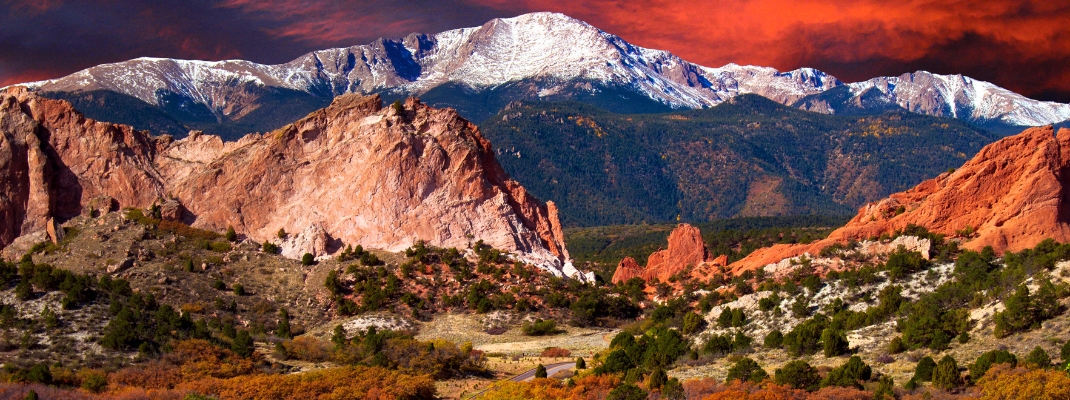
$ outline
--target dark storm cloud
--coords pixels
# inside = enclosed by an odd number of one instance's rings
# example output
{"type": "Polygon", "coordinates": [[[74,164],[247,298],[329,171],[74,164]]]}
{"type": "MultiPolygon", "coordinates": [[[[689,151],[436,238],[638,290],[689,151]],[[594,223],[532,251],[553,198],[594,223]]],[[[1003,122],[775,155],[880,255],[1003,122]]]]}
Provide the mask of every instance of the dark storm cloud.
{"type": "Polygon", "coordinates": [[[0,85],[60,76],[97,64],[145,56],[203,59],[241,58],[263,63],[281,63],[313,50],[366,43],[379,37],[400,37],[412,32],[433,33],[454,28],[480,25],[491,19],[535,11],[553,11],[567,13],[641,46],[669,50],[690,61],[709,66],[734,63],[771,66],[783,70],[809,66],[823,70],[849,82],[922,70],[948,74],[959,73],[1003,86],[1035,98],[1070,102],[1070,11],[1070,3],[1034,0],[783,0],[735,0],[676,2],[657,0],[616,1],[612,0],[509,0],[369,1],[195,0],[165,2],[41,0],[0,2],[0,85]]]}

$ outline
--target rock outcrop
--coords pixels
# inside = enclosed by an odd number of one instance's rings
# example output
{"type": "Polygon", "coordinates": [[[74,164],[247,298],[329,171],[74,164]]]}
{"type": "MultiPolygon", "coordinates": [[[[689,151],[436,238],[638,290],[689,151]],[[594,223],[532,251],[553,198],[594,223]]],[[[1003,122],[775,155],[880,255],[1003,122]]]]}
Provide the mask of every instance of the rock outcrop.
{"type": "Polygon", "coordinates": [[[464,248],[477,239],[561,275],[568,273],[583,280],[591,278],[572,268],[554,204],[540,202],[507,175],[496,161],[491,145],[474,126],[450,109],[433,109],[410,97],[401,107],[383,108],[379,96],[338,96],[331,105],[275,132],[248,135],[236,142],[224,142],[217,137],[195,133],[177,142],[167,136],[157,137],[123,126],[87,120],[64,101],[44,99],[15,87],[0,96],[0,247],[9,244],[18,236],[44,229],[49,217],[62,221],[79,214],[92,198],[110,197],[121,207],[147,207],[155,203],[166,205],[169,219],[180,219],[202,229],[223,230],[229,225],[256,242],[273,240],[277,231],[300,232],[291,252],[311,252],[318,256],[335,250],[344,243],[400,252],[419,239],[435,246],[464,248]]]}
{"type": "Polygon", "coordinates": [[[954,237],[961,236],[961,248],[977,250],[990,245],[999,254],[1005,250],[1016,251],[1032,247],[1048,237],[1064,243],[1070,240],[1070,130],[1062,129],[1056,134],[1051,126],[1031,129],[988,145],[962,167],[921,183],[915,187],[862,207],[857,216],[824,240],[808,245],[778,245],[759,250],[732,265],[733,272],[756,268],[805,253],[816,254],[827,245],[878,236],[902,229],[911,224],[922,226],[934,232],[954,237]]]}
{"type": "Polygon", "coordinates": [[[654,279],[664,282],[673,276],[692,268],[692,274],[696,269],[718,265],[726,265],[727,258],[723,255],[712,260],[698,228],[685,223],[677,226],[669,235],[667,248],[653,253],[649,257],[645,268],[641,267],[632,257],[625,257],[619,264],[612,279],[613,283],[622,283],[632,278],[639,277],[648,282],[654,279]]]}

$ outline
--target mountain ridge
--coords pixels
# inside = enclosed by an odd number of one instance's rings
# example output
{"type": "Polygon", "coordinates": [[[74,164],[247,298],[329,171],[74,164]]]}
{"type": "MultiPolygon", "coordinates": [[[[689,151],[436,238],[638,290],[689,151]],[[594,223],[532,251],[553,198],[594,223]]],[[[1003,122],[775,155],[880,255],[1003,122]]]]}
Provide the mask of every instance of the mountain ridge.
{"type": "MultiPolygon", "coordinates": [[[[693,64],[669,52],[635,46],[614,35],[562,14],[532,13],[512,18],[494,19],[479,27],[455,29],[431,35],[414,33],[399,39],[380,39],[366,45],[319,50],[283,64],[265,65],[243,60],[207,61],[143,58],[92,67],[61,78],[23,84],[41,93],[73,93],[103,89],[132,96],[173,116],[194,108],[211,115],[217,125],[228,126],[259,109],[281,107],[299,98],[309,105],[285,115],[300,117],[342,93],[380,93],[387,98],[423,94],[451,83],[457,85],[454,95],[465,89],[481,93],[508,84],[521,84],[524,88],[510,95],[514,99],[575,98],[619,89],[673,109],[710,107],[740,94],[755,93],[781,103],[823,113],[844,113],[851,103],[858,103],[873,88],[883,104],[928,115],[953,117],[979,124],[1015,126],[1047,125],[1070,119],[1070,105],[1032,100],[992,84],[956,75],[941,75],[920,71],[895,77],[879,77],[863,82],[845,83],[819,70],[804,68],[783,72],[772,68],[731,64],[715,68],[693,64]],[[819,96],[837,87],[848,87],[849,95],[845,102],[831,102],[819,96]]],[[[459,110],[468,117],[493,115],[497,111],[493,106],[459,110]]],[[[267,131],[285,124],[280,121],[274,126],[253,124],[234,132],[267,131]]],[[[190,119],[190,127],[212,128],[211,122],[190,119]]]]}

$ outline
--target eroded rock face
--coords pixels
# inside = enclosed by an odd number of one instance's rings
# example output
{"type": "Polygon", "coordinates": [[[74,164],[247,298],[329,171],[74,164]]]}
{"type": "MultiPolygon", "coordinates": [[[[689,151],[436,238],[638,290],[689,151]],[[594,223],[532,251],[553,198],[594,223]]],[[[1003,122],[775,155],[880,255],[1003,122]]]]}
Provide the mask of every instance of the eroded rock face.
{"type": "Polygon", "coordinates": [[[91,198],[107,195],[126,206],[147,206],[164,192],[164,186],[152,163],[158,145],[167,141],[167,137],[151,138],[129,127],[88,120],[71,108],[69,103],[40,98],[19,88],[12,88],[0,97],[0,246],[5,246],[21,235],[45,229],[50,218],[65,220],[77,215],[91,198]]]}
{"type": "Polygon", "coordinates": [[[491,145],[474,126],[451,109],[433,109],[410,97],[401,108],[383,107],[378,96],[347,95],[336,98],[331,105],[277,131],[247,136],[237,142],[223,143],[218,137],[196,133],[176,142],[166,136],[155,138],[127,127],[84,119],[65,102],[43,99],[16,87],[0,96],[0,247],[21,235],[43,229],[49,217],[63,220],[75,216],[94,198],[109,196],[121,207],[147,207],[157,201],[178,201],[169,217],[186,214],[193,226],[219,231],[229,226],[259,242],[271,240],[280,228],[290,232],[318,231],[292,250],[320,255],[334,251],[343,243],[394,251],[403,250],[419,239],[435,246],[465,248],[477,239],[561,275],[568,273],[586,280],[570,263],[555,205],[540,202],[509,177],[495,160],[491,145]]]}
{"type": "MultiPolygon", "coordinates": [[[[681,224],[671,232],[668,241],[668,247],[651,254],[648,259],[646,268],[640,267],[636,261],[630,257],[626,257],[618,266],[613,277],[613,283],[624,282],[637,276],[648,282],[656,278],[663,283],[671,277],[680,273],[689,267],[698,268],[711,261],[699,229],[688,224],[681,224]]],[[[717,258],[723,263],[726,258],[717,258]]]]}
{"type": "Polygon", "coordinates": [[[1016,251],[1032,247],[1048,237],[1064,243],[1070,240],[1070,130],[1062,129],[1056,134],[1051,127],[1032,128],[984,147],[975,157],[956,170],[926,181],[907,191],[894,194],[883,200],[864,206],[848,224],[832,233],[827,239],[808,245],[778,245],[759,250],[732,265],[734,273],[759,267],[808,252],[814,254],[830,244],[862,239],[896,231],[912,224],[923,226],[931,231],[953,237],[970,230],[975,233],[962,239],[961,248],[976,250],[991,245],[998,255],[1005,250],[1016,251]]]}

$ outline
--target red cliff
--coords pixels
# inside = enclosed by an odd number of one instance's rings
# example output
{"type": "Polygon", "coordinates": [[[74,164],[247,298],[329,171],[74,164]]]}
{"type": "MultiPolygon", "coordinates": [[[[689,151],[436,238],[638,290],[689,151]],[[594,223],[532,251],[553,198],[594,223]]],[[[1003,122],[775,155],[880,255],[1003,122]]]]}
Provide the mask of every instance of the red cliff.
{"type": "Polygon", "coordinates": [[[732,265],[733,272],[756,268],[807,252],[814,254],[830,244],[871,237],[893,232],[910,224],[923,226],[931,231],[953,237],[968,227],[974,231],[974,235],[962,238],[961,248],[977,250],[990,245],[999,253],[1005,250],[1016,251],[1032,247],[1044,239],[1051,238],[1061,242],[1070,242],[1070,130],[1062,129],[1056,134],[1051,126],[1030,129],[986,146],[972,159],[959,168],[926,181],[909,190],[894,194],[885,199],[864,206],[848,224],[832,233],[827,239],[810,245],[779,245],[759,250],[732,265]]]}
{"type": "Polygon", "coordinates": [[[272,240],[278,230],[322,233],[333,243],[361,244],[370,248],[399,251],[422,239],[435,246],[465,248],[475,239],[519,255],[521,259],[549,267],[555,274],[579,275],[570,263],[555,206],[535,200],[520,184],[510,179],[495,159],[491,145],[472,124],[450,109],[433,109],[411,98],[401,107],[383,107],[378,96],[338,96],[331,105],[275,132],[249,135],[236,142],[225,143],[217,137],[195,133],[179,142],[118,125],[86,119],[66,102],[40,98],[18,87],[0,95],[0,248],[21,235],[44,229],[49,217],[64,220],[79,214],[94,198],[105,196],[122,207],[147,207],[156,202],[177,203],[191,225],[216,231],[232,226],[256,241],[272,240]]]}

